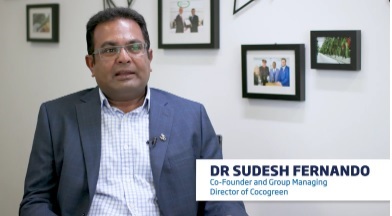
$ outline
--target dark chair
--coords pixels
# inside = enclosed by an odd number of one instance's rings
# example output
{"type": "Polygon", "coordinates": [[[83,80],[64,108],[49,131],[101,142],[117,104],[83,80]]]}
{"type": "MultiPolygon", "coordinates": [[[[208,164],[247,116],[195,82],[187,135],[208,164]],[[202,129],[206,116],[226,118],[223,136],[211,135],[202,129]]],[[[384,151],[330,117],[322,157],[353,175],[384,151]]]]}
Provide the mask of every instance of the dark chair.
{"type": "MultiPolygon", "coordinates": [[[[205,202],[206,201],[199,201],[198,207],[198,211],[197,216],[204,216],[205,202]]],[[[223,139],[222,135],[217,134],[218,141],[220,149],[221,148],[222,150],[222,139],[223,139]]]]}
{"type": "Polygon", "coordinates": [[[222,139],[223,139],[222,135],[220,135],[218,134],[217,136],[220,148],[222,149],[222,139]]]}

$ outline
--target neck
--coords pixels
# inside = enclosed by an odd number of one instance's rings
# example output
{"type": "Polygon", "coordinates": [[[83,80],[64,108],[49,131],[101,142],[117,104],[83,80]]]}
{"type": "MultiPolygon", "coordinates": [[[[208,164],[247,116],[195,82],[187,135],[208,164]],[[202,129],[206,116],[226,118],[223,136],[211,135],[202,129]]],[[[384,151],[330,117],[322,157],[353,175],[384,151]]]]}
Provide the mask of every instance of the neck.
{"type": "Polygon", "coordinates": [[[146,95],[146,91],[145,91],[138,95],[137,96],[125,98],[124,99],[120,98],[107,97],[108,101],[110,105],[115,107],[126,113],[130,112],[141,106],[143,103],[146,95]]]}

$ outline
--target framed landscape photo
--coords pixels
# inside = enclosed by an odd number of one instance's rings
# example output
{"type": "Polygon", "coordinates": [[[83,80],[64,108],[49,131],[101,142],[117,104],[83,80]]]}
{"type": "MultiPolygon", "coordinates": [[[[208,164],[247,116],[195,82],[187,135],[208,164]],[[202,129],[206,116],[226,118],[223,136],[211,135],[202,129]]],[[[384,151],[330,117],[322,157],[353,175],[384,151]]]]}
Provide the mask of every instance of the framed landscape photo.
{"type": "Polygon", "coordinates": [[[174,0],[158,0],[158,48],[173,49],[201,48],[203,49],[208,48],[215,49],[219,48],[219,0],[194,0],[190,1],[174,0]]]}
{"type": "Polygon", "coordinates": [[[242,59],[242,98],[252,98],[273,99],[282,100],[305,101],[305,48],[304,44],[283,44],[281,45],[242,45],[241,49],[242,59]]]}
{"type": "Polygon", "coordinates": [[[311,31],[311,68],[316,69],[350,70],[361,70],[361,30],[350,30],[348,31],[311,31]]]}
{"type": "Polygon", "coordinates": [[[27,33],[27,41],[38,42],[59,42],[59,4],[37,4],[33,5],[26,5],[27,33]]]}

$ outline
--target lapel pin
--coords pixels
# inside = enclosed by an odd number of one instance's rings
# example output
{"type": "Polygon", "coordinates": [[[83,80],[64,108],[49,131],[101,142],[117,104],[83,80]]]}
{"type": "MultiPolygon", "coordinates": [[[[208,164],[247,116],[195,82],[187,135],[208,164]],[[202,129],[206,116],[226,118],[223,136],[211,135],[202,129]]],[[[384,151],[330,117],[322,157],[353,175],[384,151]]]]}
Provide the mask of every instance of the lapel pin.
{"type": "Polygon", "coordinates": [[[162,141],[166,141],[166,136],[162,133],[161,132],[160,139],[162,141]]]}

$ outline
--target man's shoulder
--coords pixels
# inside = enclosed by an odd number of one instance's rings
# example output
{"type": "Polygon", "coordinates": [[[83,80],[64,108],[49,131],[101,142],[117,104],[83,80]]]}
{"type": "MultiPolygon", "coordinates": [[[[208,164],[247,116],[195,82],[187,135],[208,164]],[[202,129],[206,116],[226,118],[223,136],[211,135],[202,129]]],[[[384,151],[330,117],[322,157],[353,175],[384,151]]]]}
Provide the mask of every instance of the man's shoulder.
{"type": "MultiPolygon", "coordinates": [[[[82,98],[86,95],[94,91],[94,90],[98,90],[95,88],[88,88],[90,89],[86,89],[76,92],[66,95],[60,97],[46,102],[44,104],[48,106],[62,106],[73,105],[77,103],[80,103],[82,98]]],[[[96,95],[100,96],[98,94],[96,95]]],[[[98,93],[98,91],[96,92],[98,93]]]]}
{"type": "Polygon", "coordinates": [[[158,100],[164,102],[166,102],[177,105],[192,106],[200,107],[201,105],[199,102],[193,101],[176,95],[163,90],[158,89],[154,88],[150,88],[151,91],[152,103],[154,103],[154,100],[158,100]]]}

